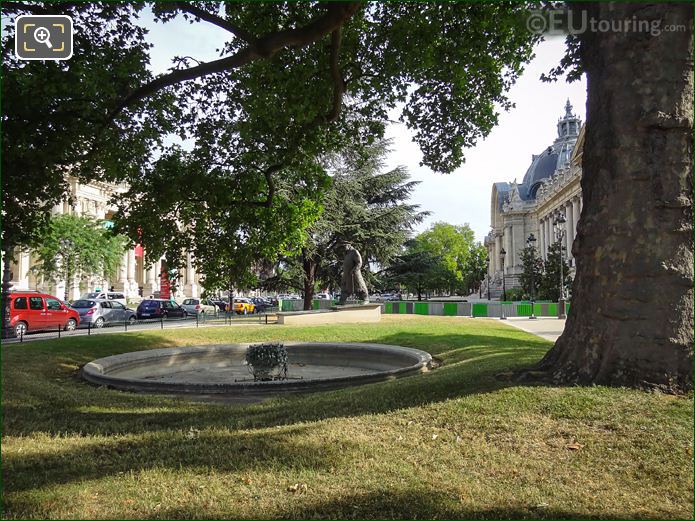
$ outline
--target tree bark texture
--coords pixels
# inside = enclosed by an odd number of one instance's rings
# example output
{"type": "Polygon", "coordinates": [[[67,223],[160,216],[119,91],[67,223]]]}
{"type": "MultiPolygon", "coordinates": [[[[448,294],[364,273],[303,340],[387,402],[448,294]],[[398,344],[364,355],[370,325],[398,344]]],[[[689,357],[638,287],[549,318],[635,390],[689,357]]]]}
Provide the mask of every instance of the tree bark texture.
{"type": "Polygon", "coordinates": [[[588,82],[586,138],[583,154],[583,207],[572,251],[577,265],[572,304],[564,332],[540,364],[558,382],[656,388],[676,393],[693,389],[693,9],[691,4],[633,4],[617,3],[573,4],[576,20],[583,9],[596,19],[613,21],[642,20],[659,23],[662,30],[657,36],[644,31],[585,32],[582,36],[581,57],[588,82]]]}

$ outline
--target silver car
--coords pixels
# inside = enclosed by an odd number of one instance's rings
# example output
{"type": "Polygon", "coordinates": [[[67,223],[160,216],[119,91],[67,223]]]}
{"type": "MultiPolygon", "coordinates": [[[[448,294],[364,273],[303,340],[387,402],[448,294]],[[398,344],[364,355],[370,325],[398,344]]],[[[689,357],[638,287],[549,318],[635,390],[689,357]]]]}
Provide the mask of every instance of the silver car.
{"type": "Polygon", "coordinates": [[[203,314],[201,313],[211,314],[215,314],[218,308],[214,303],[206,299],[187,298],[189,299],[185,299],[181,305],[190,315],[203,314]]]}
{"type": "Polygon", "coordinates": [[[127,308],[121,303],[115,300],[85,299],[81,299],[72,303],[71,307],[79,313],[80,317],[80,324],[89,327],[101,328],[108,324],[122,324],[127,323],[131,325],[135,323],[136,319],[136,314],[134,310],[127,308]]]}

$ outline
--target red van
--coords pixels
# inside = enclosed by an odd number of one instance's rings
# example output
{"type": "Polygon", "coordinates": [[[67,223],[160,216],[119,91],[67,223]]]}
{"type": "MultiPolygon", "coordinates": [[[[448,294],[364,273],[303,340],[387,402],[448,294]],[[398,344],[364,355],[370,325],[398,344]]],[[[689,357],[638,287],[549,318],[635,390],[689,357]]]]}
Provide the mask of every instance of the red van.
{"type": "Polygon", "coordinates": [[[30,331],[61,328],[65,330],[74,330],[80,323],[79,313],[54,296],[42,293],[29,291],[10,292],[10,325],[14,330],[15,336],[21,336],[30,331]]]}

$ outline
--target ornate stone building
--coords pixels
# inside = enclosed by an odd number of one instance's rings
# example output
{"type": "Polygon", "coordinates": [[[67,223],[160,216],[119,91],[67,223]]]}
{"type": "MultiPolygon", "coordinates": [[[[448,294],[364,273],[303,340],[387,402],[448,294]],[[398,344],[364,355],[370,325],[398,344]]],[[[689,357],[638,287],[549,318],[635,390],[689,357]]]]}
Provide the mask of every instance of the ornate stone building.
{"type": "MultiPolygon", "coordinates": [[[[124,252],[121,264],[112,280],[97,278],[85,280],[74,280],[68,293],[70,299],[78,299],[81,293],[99,288],[103,290],[113,287],[117,291],[121,291],[129,298],[145,297],[158,293],[161,270],[161,260],[149,266],[144,264],[144,253],[142,248],[135,247],[124,252]]],[[[54,207],[52,211],[53,215],[72,213],[92,217],[99,220],[108,220],[113,216],[117,209],[109,203],[115,193],[126,190],[124,186],[109,183],[95,182],[84,184],[72,177],[69,181],[73,202],[72,206],[66,201],[54,207]]],[[[15,253],[15,262],[11,265],[13,289],[37,289],[57,296],[61,298],[65,295],[66,280],[44,280],[31,270],[34,260],[30,251],[20,251],[15,253]]],[[[191,255],[187,254],[187,266],[178,282],[179,290],[176,297],[197,297],[202,290],[200,278],[193,267],[191,255]]]]}
{"type": "Polygon", "coordinates": [[[581,209],[582,200],[580,183],[582,150],[584,138],[584,130],[579,119],[572,113],[572,107],[568,99],[565,109],[565,115],[557,121],[558,138],[540,154],[532,156],[532,162],[521,183],[498,182],[493,184],[491,200],[491,230],[485,239],[489,257],[490,294],[493,299],[501,294],[503,272],[500,254],[503,249],[506,253],[504,261],[504,279],[507,289],[519,286],[519,276],[522,271],[521,252],[526,246],[527,239],[531,233],[537,238],[535,245],[541,257],[546,260],[549,246],[557,240],[559,225],[555,223],[561,214],[566,220],[564,240],[570,266],[574,266],[571,250],[581,209]]]}

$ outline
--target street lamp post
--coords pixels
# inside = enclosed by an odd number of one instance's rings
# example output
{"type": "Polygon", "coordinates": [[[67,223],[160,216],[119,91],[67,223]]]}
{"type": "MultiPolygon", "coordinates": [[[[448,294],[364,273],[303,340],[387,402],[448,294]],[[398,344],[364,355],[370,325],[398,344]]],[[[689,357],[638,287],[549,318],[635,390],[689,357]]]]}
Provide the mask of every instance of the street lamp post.
{"type": "Polygon", "coordinates": [[[71,239],[59,239],[60,253],[65,264],[66,283],[65,290],[65,297],[64,299],[67,303],[69,300],[69,291],[71,288],[71,274],[69,256],[67,252],[71,251],[74,247],[74,243],[71,239]]]}
{"type": "Polygon", "coordinates": [[[502,307],[502,311],[500,319],[502,320],[506,320],[506,317],[504,313],[504,303],[507,299],[506,292],[506,282],[504,264],[506,253],[505,248],[501,248],[499,256],[500,256],[502,272],[503,292],[503,298],[501,306],[502,307]]]}
{"type": "Polygon", "coordinates": [[[555,221],[554,223],[557,227],[557,241],[559,242],[560,266],[560,283],[559,290],[558,313],[558,319],[566,319],[565,306],[564,282],[563,263],[563,245],[565,234],[565,230],[566,218],[561,214],[555,221]]]}
{"type": "Polygon", "coordinates": [[[490,301],[490,260],[489,255],[486,259],[487,271],[487,300],[490,301]]]}
{"type": "Polygon", "coordinates": [[[537,319],[534,312],[535,298],[535,246],[536,238],[532,232],[527,238],[527,242],[528,246],[532,248],[531,252],[532,256],[531,273],[531,314],[528,319],[537,319]]]}

